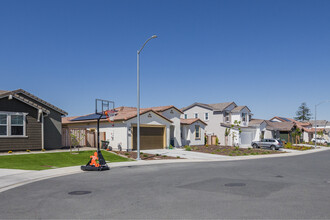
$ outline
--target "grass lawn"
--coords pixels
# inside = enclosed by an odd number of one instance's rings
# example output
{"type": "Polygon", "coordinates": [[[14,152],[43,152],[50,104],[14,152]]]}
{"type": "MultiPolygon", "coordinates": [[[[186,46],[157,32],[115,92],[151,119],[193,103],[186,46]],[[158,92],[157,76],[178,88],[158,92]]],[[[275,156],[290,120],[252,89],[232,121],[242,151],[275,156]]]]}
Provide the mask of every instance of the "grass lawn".
{"type": "MultiPolygon", "coordinates": [[[[89,160],[89,156],[93,154],[96,151],[80,151],[79,154],[70,154],[70,152],[48,153],[31,154],[13,155],[0,156],[0,168],[14,169],[33,170],[41,170],[72,166],[82,165],[86,165],[89,160]]],[[[103,155],[106,161],[117,162],[132,161],[131,159],[125,158],[115,154],[106,151],[102,151],[102,155],[103,155]]],[[[78,153],[77,151],[73,153],[78,153]]]]}

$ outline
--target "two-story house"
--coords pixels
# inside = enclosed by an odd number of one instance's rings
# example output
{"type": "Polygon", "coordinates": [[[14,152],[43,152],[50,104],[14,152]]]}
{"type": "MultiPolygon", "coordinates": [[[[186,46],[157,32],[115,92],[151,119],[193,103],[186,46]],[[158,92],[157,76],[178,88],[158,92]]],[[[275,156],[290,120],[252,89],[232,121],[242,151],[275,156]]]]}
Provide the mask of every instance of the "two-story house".
{"type": "Polygon", "coordinates": [[[185,119],[198,118],[207,123],[205,130],[205,135],[216,135],[219,140],[219,144],[225,145],[227,138],[227,144],[230,145],[250,146],[256,135],[256,125],[248,126],[252,116],[251,111],[247,106],[237,106],[235,102],[227,102],[225,103],[208,104],[200,103],[194,103],[182,109],[183,115],[181,116],[185,119]],[[235,121],[240,123],[238,125],[234,125],[235,121]],[[230,135],[226,136],[226,128],[229,134],[230,135]]]}

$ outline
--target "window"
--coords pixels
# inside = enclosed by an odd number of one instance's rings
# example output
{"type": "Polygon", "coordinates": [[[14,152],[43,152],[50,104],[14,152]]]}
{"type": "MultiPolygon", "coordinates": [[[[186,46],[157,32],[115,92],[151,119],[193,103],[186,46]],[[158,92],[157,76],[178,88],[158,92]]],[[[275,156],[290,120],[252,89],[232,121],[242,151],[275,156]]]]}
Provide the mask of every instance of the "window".
{"type": "Polygon", "coordinates": [[[195,125],[195,139],[200,139],[200,126],[199,125],[195,125]]]}
{"type": "Polygon", "coordinates": [[[224,112],[224,122],[230,122],[229,117],[229,113],[228,112],[224,112]]]}
{"type": "Polygon", "coordinates": [[[25,126],[26,128],[25,118],[27,114],[25,113],[15,113],[11,112],[5,113],[1,112],[0,115],[0,137],[4,137],[4,136],[8,137],[13,136],[25,136],[25,126]]]}
{"type": "Polygon", "coordinates": [[[187,114],[184,114],[184,119],[187,119],[187,114]]]}
{"type": "Polygon", "coordinates": [[[247,121],[247,116],[246,118],[247,114],[248,113],[242,113],[242,121],[245,122],[247,121]]]}
{"type": "Polygon", "coordinates": [[[209,119],[209,113],[205,113],[204,117],[205,121],[208,121],[209,119]]]}
{"type": "Polygon", "coordinates": [[[194,118],[198,118],[198,113],[195,113],[194,116],[194,118]]]}
{"type": "Polygon", "coordinates": [[[0,135],[8,136],[7,135],[7,115],[5,114],[0,114],[0,135]]]}

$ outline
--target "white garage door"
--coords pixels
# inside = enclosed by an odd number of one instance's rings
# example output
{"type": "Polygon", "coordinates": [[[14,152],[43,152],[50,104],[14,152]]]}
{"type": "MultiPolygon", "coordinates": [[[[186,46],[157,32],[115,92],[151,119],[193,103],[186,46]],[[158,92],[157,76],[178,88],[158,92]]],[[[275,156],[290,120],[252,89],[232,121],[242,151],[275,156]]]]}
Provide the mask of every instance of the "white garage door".
{"type": "Polygon", "coordinates": [[[251,146],[251,143],[253,139],[253,132],[242,132],[241,135],[241,145],[244,146],[251,146]]]}

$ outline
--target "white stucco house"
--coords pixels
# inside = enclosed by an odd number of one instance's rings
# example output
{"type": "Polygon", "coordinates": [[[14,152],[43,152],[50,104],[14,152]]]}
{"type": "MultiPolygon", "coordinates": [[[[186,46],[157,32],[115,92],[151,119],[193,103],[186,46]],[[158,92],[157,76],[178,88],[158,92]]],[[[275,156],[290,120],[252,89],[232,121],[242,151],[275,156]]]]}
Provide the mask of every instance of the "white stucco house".
{"type": "MultiPolygon", "coordinates": [[[[142,108],[140,112],[140,144],[141,150],[148,149],[156,149],[167,148],[171,145],[175,147],[183,146],[182,141],[187,141],[186,139],[182,139],[181,127],[190,131],[187,124],[181,124],[180,116],[184,113],[174,106],[166,106],[147,108],[142,108]]],[[[136,139],[137,133],[136,129],[137,125],[137,109],[133,107],[119,107],[115,109],[116,113],[113,124],[108,122],[108,121],[104,116],[100,121],[100,132],[104,132],[106,136],[105,139],[110,142],[110,146],[114,149],[120,148],[123,150],[135,150],[137,147],[136,139]]],[[[96,131],[97,122],[95,119],[95,114],[89,114],[89,115],[65,118],[62,121],[63,126],[70,129],[81,128],[96,131]]],[[[193,126],[201,124],[200,127],[199,133],[200,138],[196,140],[194,133],[185,137],[194,139],[189,142],[199,145],[204,144],[203,133],[204,124],[200,122],[195,122],[191,124],[193,126]]]]}
{"type": "Polygon", "coordinates": [[[205,130],[205,135],[215,135],[219,138],[220,145],[225,145],[226,141],[226,137],[225,135],[226,129],[230,130],[229,135],[227,137],[228,145],[250,146],[252,141],[256,139],[257,133],[257,127],[267,126],[264,124],[258,125],[254,124],[250,126],[249,124],[252,116],[251,111],[247,106],[237,106],[235,102],[227,102],[225,103],[208,104],[200,103],[193,103],[193,104],[181,109],[183,112],[182,118],[185,119],[197,118],[207,123],[205,130]],[[235,121],[240,123],[238,125],[234,125],[235,121]]]}

